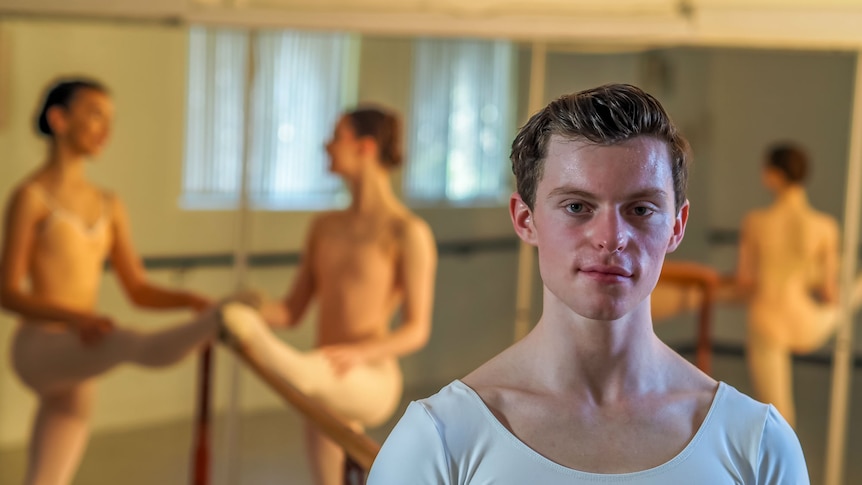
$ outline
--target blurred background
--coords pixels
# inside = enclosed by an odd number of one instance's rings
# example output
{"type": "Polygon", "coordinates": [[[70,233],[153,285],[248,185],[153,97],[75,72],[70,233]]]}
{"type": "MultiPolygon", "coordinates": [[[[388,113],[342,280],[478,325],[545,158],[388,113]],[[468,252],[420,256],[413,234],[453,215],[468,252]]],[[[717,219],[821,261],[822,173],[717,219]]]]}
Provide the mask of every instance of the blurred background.
{"type": "MultiPolygon", "coordinates": [[[[518,249],[505,206],[514,185],[507,159],[512,136],[531,112],[530,93],[543,104],[560,95],[609,82],[632,82],[659,98],[690,141],[695,155],[690,187],[691,216],[684,244],[671,258],[704,262],[727,274],[735,267],[738,226],[745,213],[770,201],[759,180],[763,151],[774,140],[794,140],[808,149],[814,166],[808,189],[812,205],[843,221],[856,57],[862,45],[862,1],[629,0],[611,4],[581,0],[501,1],[261,0],[0,0],[0,191],[5,201],[14,185],[45,160],[45,143],[34,133],[34,117],[47,85],[60,76],[86,75],[107,84],[117,107],[112,142],[87,173],[120,196],[128,206],[134,241],[155,281],[196,289],[217,298],[237,288],[233,252],[244,246],[249,254],[248,284],[280,297],[291,283],[310,219],[319,211],[344,207],[347,195],[337,178],[326,173],[325,143],[340,112],[359,103],[379,103],[401,112],[405,123],[406,165],[392,177],[399,195],[432,226],[440,248],[432,338],[426,349],[403,360],[408,400],[425,396],[465,374],[513,342],[518,249]],[[243,192],[243,160],[248,168],[243,192]]],[[[187,483],[197,384],[195,358],[158,373],[124,366],[102,378],[91,443],[76,484],[187,483]]],[[[214,484],[230,483],[222,468],[234,462],[241,483],[308,483],[297,418],[276,395],[245,370],[235,383],[230,354],[217,350],[214,375],[214,484]],[[232,447],[225,441],[224,422],[230,395],[239,396],[239,433],[232,447]]],[[[28,429],[35,401],[10,370],[8,351],[15,318],[0,314],[0,484],[22,481],[28,429]]],[[[814,484],[822,482],[829,405],[831,347],[795,363],[798,429],[814,484]]],[[[743,359],[744,311],[718,307],[713,324],[715,376],[746,392],[750,389],[743,359]]],[[[186,314],[142,312],[130,307],[110,270],[101,291],[100,308],[128,326],[146,330],[190,317],[186,314]]],[[[862,465],[853,461],[862,451],[859,377],[855,377],[847,426],[845,483],[862,483],[862,465]]],[[[684,352],[692,348],[697,320],[692,314],[656,326],[661,337],[684,352]]],[[[302,349],[312,346],[314,310],[299,328],[279,335],[302,349]]],[[[540,316],[540,282],[534,277],[532,322],[540,316]]],[[[391,423],[370,433],[382,441],[391,423]]]]}

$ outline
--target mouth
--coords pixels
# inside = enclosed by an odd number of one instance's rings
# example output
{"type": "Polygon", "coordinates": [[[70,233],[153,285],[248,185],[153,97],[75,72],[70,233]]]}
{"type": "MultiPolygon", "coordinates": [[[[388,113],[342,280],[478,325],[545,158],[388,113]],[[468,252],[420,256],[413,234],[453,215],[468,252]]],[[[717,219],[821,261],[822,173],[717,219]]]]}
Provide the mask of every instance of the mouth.
{"type": "Polygon", "coordinates": [[[629,280],[634,275],[631,271],[621,266],[609,265],[590,265],[579,268],[579,272],[590,278],[607,282],[617,282],[629,280]]]}

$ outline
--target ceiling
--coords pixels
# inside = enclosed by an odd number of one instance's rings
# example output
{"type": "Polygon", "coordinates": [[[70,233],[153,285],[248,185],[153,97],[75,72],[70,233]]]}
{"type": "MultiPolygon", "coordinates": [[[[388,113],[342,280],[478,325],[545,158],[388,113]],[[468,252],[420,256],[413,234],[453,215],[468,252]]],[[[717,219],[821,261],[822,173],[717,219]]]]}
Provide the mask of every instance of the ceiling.
{"type": "Polygon", "coordinates": [[[617,0],[613,2],[578,0],[385,0],[8,0],[0,0],[0,17],[80,18],[152,22],[195,23],[356,31],[385,35],[475,36],[558,43],[621,44],[646,46],[699,45],[747,47],[862,50],[862,0],[617,0]]]}

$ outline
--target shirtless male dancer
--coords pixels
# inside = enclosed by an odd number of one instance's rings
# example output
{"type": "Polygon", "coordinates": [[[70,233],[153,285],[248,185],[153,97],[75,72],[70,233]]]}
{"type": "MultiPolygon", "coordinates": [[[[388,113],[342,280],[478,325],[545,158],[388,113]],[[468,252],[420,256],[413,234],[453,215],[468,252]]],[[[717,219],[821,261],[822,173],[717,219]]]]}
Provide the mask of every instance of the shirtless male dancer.
{"type": "Polygon", "coordinates": [[[162,288],[151,283],[133,246],[126,211],[118,196],[90,183],[85,176],[86,162],[100,153],[109,137],[114,107],[106,88],[96,81],[73,78],[56,83],[48,93],[37,120],[37,130],[49,140],[46,162],[18,185],[11,196],[6,215],[0,271],[0,298],[3,308],[21,317],[12,342],[11,361],[18,376],[39,398],[28,451],[27,485],[67,485],[71,482],[86,446],[96,389],[96,378],[124,362],[157,368],[173,364],[214,338],[217,328],[211,316],[150,333],[141,333],[118,326],[114,320],[97,309],[97,300],[105,259],[109,261],[129,299],[141,308],[188,308],[199,311],[210,305],[209,299],[192,292],[162,288]]]}
{"type": "Polygon", "coordinates": [[[608,85],[559,98],[533,116],[515,137],[511,158],[518,188],[508,205],[515,231],[523,241],[536,246],[543,287],[543,316],[528,335],[476,370],[427,399],[412,403],[381,449],[369,475],[369,485],[412,484],[598,484],[617,483],[659,485],[688,483],[797,485],[809,483],[801,448],[793,431],[773,407],[755,401],[726,384],[712,380],[660,341],[653,331],[649,297],[659,277],[665,256],[682,242],[689,209],[685,194],[689,147],[656,99],[631,85],[608,85]]]}
{"type": "MultiPolygon", "coordinates": [[[[331,171],[343,177],[353,198],[348,209],[324,214],[313,221],[295,282],[283,301],[263,304],[259,313],[240,303],[227,303],[222,310],[222,319],[234,343],[242,347],[246,356],[357,426],[376,426],[388,419],[400,402],[403,381],[396,358],[417,351],[425,345],[430,334],[436,259],[436,245],[428,225],[409,211],[394,195],[389,181],[390,170],[402,164],[400,122],[391,112],[365,107],[342,115],[326,148],[331,161],[331,171]],[[282,327],[299,324],[313,297],[319,300],[319,317],[315,351],[301,353],[276,337],[267,326],[282,327]],[[390,332],[390,320],[400,304],[402,322],[390,332]]],[[[306,436],[312,475],[318,485],[343,484],[344,452],[311,424],[306,424],[306,436]]]]}

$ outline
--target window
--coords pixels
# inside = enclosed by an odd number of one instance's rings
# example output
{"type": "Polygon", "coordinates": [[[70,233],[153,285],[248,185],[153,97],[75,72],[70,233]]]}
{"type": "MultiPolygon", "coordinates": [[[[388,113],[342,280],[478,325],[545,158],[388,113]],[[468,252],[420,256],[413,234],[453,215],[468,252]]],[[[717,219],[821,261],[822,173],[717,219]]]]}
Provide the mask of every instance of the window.
{"type": "Polygon", "coordinates": [[[422,203],[447,203],[462,205],[499,202],[506,199],[510,192],[508,155],[510,142],[514,129],[514,50],[511,43],[499,41],[421,39],[414,43],[413,87],[409,147],[410,157],[406,165],[405,194],[412,201],[422,203]]]}
{"type": "Polygon", "coordinates": [[[246,155],[246,132],[251,134],[246,188],[252,207],[266,209],[293,209],[326,208],[335,206],[342,191],[340,180],[327,172],[328,161],[323,148],[340,113],[356,100],[355,40],[346,34],[307,33],[278,31],[257,32],[196,27],[190,31],[186,154],[185,158],[183,205],[188,208],[207,209],[236,207],[240,199],[243,159],[246,155]],[[248,71],[254,72],[251,90],[247,93],[248,71]],[[246,110],[249,110],[248,132],[244,123],[246,110]]]}

